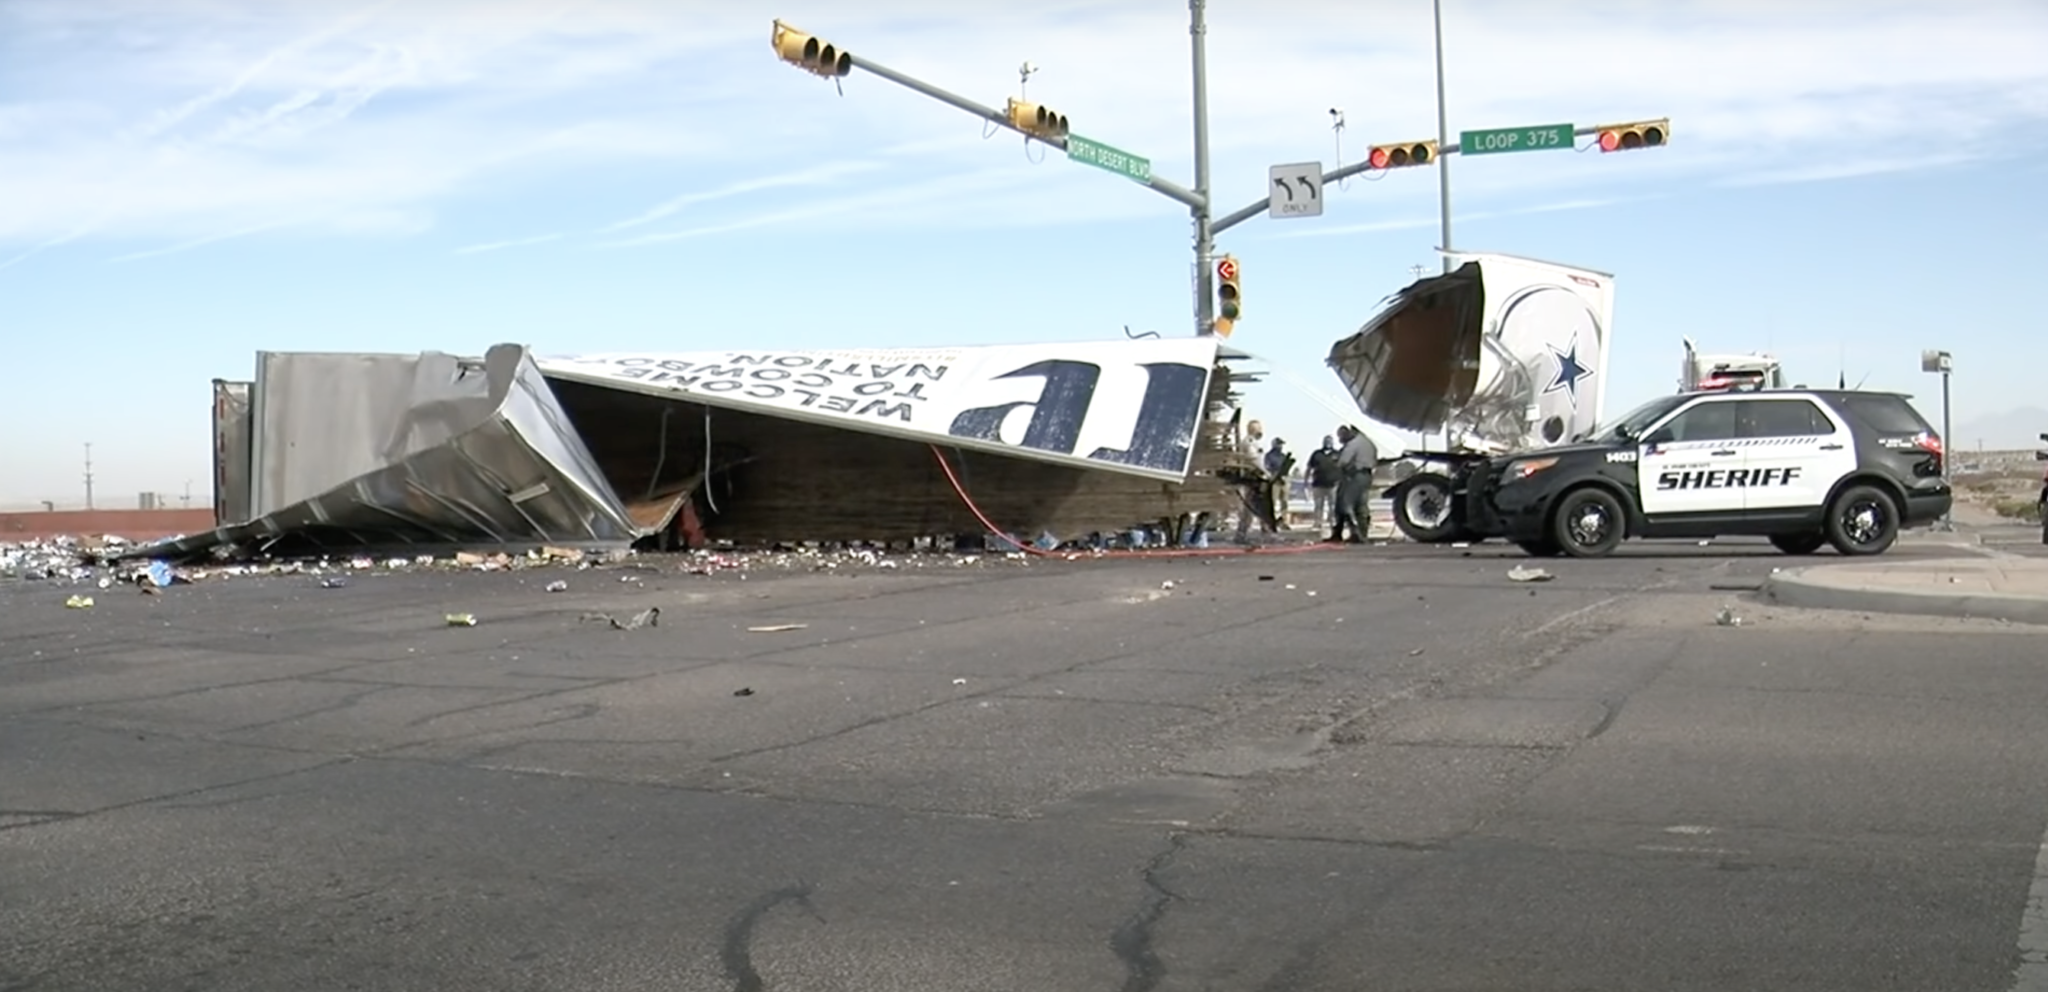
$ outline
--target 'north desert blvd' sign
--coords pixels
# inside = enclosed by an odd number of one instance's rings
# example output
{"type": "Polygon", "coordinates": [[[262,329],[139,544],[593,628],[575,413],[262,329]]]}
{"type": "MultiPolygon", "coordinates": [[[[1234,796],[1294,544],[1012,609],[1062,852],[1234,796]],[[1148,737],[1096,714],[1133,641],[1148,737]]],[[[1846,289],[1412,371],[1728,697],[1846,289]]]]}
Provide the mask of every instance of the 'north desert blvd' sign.
{"type": "Polygon", "coordinates": [[[548,377],[680,398],[715,406],[940,444],[1177,481],[1187,474],[1216,356],[1215,338],[1190,338],[925,349],[868,349],[799,351],[733,350],[672,353],[612,353],[537,359],[548,377]]]}

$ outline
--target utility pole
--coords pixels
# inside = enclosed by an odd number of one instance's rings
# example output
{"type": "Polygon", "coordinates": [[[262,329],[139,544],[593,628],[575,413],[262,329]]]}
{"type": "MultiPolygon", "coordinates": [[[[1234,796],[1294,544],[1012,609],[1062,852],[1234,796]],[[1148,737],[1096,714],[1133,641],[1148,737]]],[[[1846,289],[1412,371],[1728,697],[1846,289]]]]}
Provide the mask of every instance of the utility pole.
{"type": "Polygon", "coordinates": [[[1214,273],[1211,261],[1214,247],[1210,213],[1211,200],[1207,86],[1205,0],[1189,0],[1191,44],[1195,203],[1191,204],[1194,225],[1195,281],[1195,329],[1198,336],[1214,334],[1214,273]]]}
{"type": "Polygon", "coordinates": [[[1452,248],[1449,156],[1441,150],[1451,145],[1448,132],[1442,21],[1442,0],[1433,0],[1434,16],[1436,89],[1439,153],[1436,157],[1439,168],[1442,271],[1447,274],[1453,271],[1452,248]]]}
{"type": "Polygon", "coordinates": [[[87,441],[84,445],[85,452],[84,471],[84,479],[86,510],[94,510],[94,480],[91,455],[92,444],[87,441]]]}

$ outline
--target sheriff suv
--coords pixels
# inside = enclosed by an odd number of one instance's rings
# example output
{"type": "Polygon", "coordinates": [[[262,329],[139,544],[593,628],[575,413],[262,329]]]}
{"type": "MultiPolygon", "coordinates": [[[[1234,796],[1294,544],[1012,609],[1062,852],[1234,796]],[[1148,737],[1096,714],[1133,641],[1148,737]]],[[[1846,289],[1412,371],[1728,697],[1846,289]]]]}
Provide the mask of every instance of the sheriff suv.
{"type": "Polygon", "coordinates": [[[1454,484],[1455,510],[1467,535],[1506,537],[1534,556],[1600,557],[1611,553],[1626,538],[1705,538],[1729,535],[1762,535],[1787,554],[1811,554],[1830,544],[1843,555],[1875,555],[1890,549],[1902,529],[1928,524],[1949,512],[1952,496],[1943,474],[1943,441],[1902,394],[1878,392],[1803,389],[1681,394],[1654,399],[1579,442],[1485,459],[1469,466],[1454,484]]]}

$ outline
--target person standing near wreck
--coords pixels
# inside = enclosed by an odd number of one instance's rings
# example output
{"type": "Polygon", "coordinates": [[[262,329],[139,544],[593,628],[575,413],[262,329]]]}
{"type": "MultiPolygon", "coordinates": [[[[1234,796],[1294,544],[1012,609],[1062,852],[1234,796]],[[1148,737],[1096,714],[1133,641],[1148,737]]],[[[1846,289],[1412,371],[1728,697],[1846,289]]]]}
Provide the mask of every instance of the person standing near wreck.
{"type": "Polygon", "coordinates": [[[1334,520],[1333,493],[1340,479],[1337,463],[1338,450],[1333,437],[1325,435],[1320,447],[1310,455],[1303,474],[1310,492],[1312,505],[1312,528],[1318,532],[1334,520]]]}
{"type": "Polygon", "coordinates": [[[1373,473],[1378,461],[1377,447],[1363,431],[1344,424],[1337,431],[1342,444],[1336,459],[1340,477],[1336,493],[1337,513],[1334,530],[1329,540],[1333,542],[1346,542],[1347,523],[1350,531],[1349,543],[1364,543],[1369,527],[1368,503],[1373,473]]]}

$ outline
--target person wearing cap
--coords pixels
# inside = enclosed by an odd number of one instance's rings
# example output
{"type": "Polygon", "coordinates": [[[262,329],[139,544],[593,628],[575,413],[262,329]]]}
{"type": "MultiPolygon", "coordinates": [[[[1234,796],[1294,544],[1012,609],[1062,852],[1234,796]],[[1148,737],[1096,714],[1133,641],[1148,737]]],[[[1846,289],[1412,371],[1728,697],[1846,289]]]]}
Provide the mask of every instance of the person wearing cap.
{"type": "Polygon", "coordinates": [[[1287,530],[1289,487],[1289,476],[1295,463],[1295,457],[1285,449],[1285,440],[1277,437],[1272,440],[1270,449],[1265,453],[1262,466],[1267,474],[1275,520],[1279,529],[1287,530]]]}
{"type": "Polygon", "coordinates": [[[1337,516],[1330,542],[1364,543],[1369,527],[1368,504],[1373,473],[1378,463],[1377,446],[1364,432],[1347,424],[1338,429],[1342,443],[1337,459],[1341,478],[1337,490],[1337,516]],[[1346,537],[1347,523],[1351,535],[1346,537]]]}

